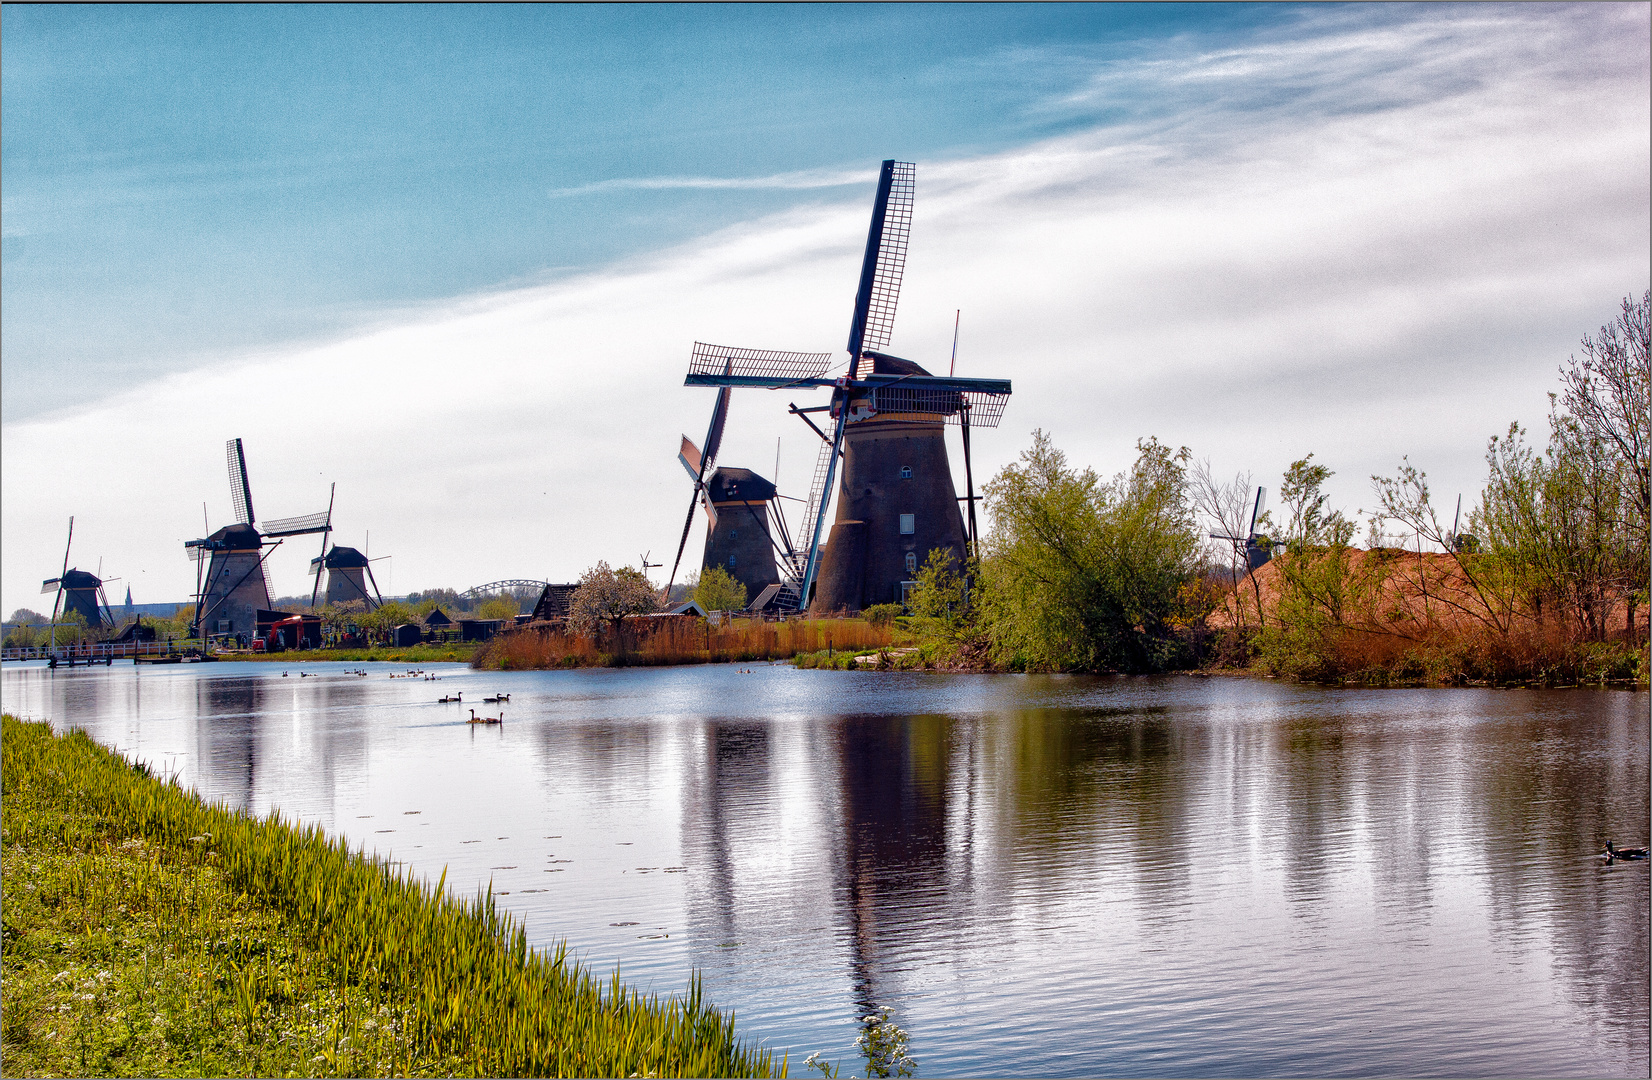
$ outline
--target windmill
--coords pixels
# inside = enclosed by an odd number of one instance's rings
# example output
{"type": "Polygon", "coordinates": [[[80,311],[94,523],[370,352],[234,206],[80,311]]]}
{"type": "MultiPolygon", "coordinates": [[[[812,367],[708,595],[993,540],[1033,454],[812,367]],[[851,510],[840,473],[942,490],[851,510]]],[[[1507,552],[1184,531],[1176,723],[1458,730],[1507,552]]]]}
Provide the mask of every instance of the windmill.
{"type": "Polygon", "coordinates": [[[331,510],[267,522],[262,529],[257,527],[241,438],[227,441],[227,458],[232,499],[237,521],[201,539],[185,542],[186,553],[197,563],[197,604],[192,636],[208,633],[255,635],[257,628],[257,611],[271,607],[264,565],[270,551],[290,536],[329,532],[331,510]]]}
{"type": "Polygon", "coordinates": [[[1257,529],[1258,523],[1261,519],[1266,499],[1266,488],[1258,487],[1246,535],[1242,537],[1213,533],[1209,534],[1212,539],[1226,540],[1236,545],[1243,545],[1246,561],[1247,574],[1254,571],[1269,561],[1271,557],[1271,547],[1257,529]]]}
{"type": "Polygon", "coordinates": [[[58,577],[42,581],[41,594],[55,594],[52,617],[52,644],[55,649],[55,630],[60,614],[74,612],[80,615],[87,627],[95,629],[115,624],[103,589],[104,581],[95,574],[71,568],[69,562],[74,520],[70,517],[63,568],[58,577]]]}
{"type": "Polygon", "coordinates": [[[1461,520],[1462,496],[1458,495],[1452,528],[1446,537],[1448,551],[1455,553],[1473,553],[1479,550],[1479,541],[1473,534],[1461,533],[1459,529],[1461,520]]]}
{"type": "Polygon", "coordinates": [[[325,603],[330,604],[363,601],[368,612],[383,606],[383,600],[372,573],[371,560],[353,547],[334,545],[322,555],[311,560],[309,573],[317,579],[312,594],[312,609],[319,593],[322,569],[327,573],[325,603]]]}
{"type": "MultiPolygon", "coordinates": [[[[701,566],[719,566],[746,586],[748,597],[755,597],[781,580],[776,568],[776,553],[788,554],[773,538],[774,531],[784,533],[782,517],[780,529],[771,531],[770,518],[779,514],[771,505],[777,494],[774,484],[748,469],[715,466],[715,458],[725,430],[732,387],[720,386],[705,441],[706,449],[703,453],[687,435],[682,436],[678,459],[695,485],[666,593],[668,598],[691,530],[695,504],[702,506],[709,522],[701,566]]],[[[725,375],[731,371],[731,365],[725,365],[725,375]]]]}
{"type": "Polygon", "coordinates": [[[787,543],[781,606],[830,610],[901,600],[930,550],[942,547],[961,560],[977,538],[969,434],[971,427],[996,427],[1011,393],[1010,380],[935,377],[917,363],[883,352],[890,341],[908,243],[914,196],[914,164],[883,161],[848,335],[848,372],[835,379],[825,378],[832,354],[743,349],[696,343],[684,385],[778,389],[829,388],[829,404],[791,409],[823,440],[796,544],[787,543]],[[961,427],[967,494],[960,499],[954,488],[943,434],[948,424],[961,427]],[[836,482],[837,513],[823,557],[820,541],[836,482]],[[808,418],[813,413],[827,414],[827,429],[808,418]],[[967,523],[957,504],[967,505],[967,523]]]}
{"type": "Polygon", "coordinates": [[[310,561],[309,574],[315,579],[310,606],[313,610],[321,598],[322,570],[327,572],[325,603],[329,604],[362,601],[369,612],[384,605],[372,572],[371,561],[359,550],[352,547],[334,545],[329,549],[331,527],[330,520],[335,501],[336,489],[335,483],[330,490],[329,505],[324,526],[320,531],[323,537],[321,553],[310,561]]]}

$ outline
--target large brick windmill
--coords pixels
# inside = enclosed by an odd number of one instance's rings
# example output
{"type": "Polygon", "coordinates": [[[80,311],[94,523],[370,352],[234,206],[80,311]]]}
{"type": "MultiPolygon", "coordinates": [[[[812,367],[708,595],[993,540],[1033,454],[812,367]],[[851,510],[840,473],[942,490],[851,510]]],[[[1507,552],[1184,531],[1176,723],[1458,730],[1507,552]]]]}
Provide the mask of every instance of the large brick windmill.
{"type": "Polygon", "coordinates": [[[192,634],[256,634],[257,612],[271,605],[264,564],[269,552],[290,536],[329,532],[331,510],[267,522],[261,530],[256,524],[241,438],[227,441],[229,479],[237,523],[212,532],[208,537],[185,542],[186,552],[196,561],[198,578],[196,612],[192,634]]]}
{"type": "Polygon", "coordinates": [[[696,344],[685,385],[779,389],[831,388],[830,404],[791,410],[811,425],[823,442],[798,539],[786,554],[787,584],[781,603],[822,612],[901,600],[929,551],[940,547],[961,561],[976,535],[969,434],[971,427],[997,427],[1011,390],[1011,381],[934,376],[917,363],[884,352],[891,335],[908,243],[913,203],[915,165],[891,160],[883,162],[850,326],[847,374],[826,379],[831,353],[781,352],[696,344]],[[948,424],[961,427],[967,494],[959,500],[951,475],[944,435],[948,424]],[[819,542],[842,460],[835,521],[823,553],[819,542]],[[827,413],[831,422],[825,430],[808,418],[809,413],[827,413]]]}

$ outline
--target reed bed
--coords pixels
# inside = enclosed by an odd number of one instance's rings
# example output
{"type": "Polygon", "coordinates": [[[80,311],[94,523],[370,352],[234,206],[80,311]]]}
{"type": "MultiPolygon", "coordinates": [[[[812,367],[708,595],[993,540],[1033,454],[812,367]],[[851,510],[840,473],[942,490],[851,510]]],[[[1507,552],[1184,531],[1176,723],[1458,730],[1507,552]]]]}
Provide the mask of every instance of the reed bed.
{"type": "MultiPolygon", "coordinates": [[[[265,913],[316,956],[337,990],[364,999],[372,1014],[393,1018],[401,1058],[373,1072],[483,1076],[785,1076],[786,1062],[736,1039],[733,1018],[707,1004],[697,977],[682,997],[643,996],[614,977],[605,981],[569,960],[562,946],[549,954],[528,948],[524,929],[495,908],[491,891],[464,902],[447,896],[444,878],[432,888],[409,873],[350,850],[315,826],[300,826],[273,814],[263,820],[201,800],[174,782],[161,782],[78,733],[56,738],[45,723],[24,723],[7,716],[2,723],[6,858],[49,846],[87,852],[121,841],[216,875],[235,905],[265,913]],[[52,817],[27,810],[43,805],[73,812],[52,817]]],[[[249,1016],[281,1005],[281,978],[262,978],[252,958],[242,956],[230,989],[249,1016]]],[[[337,1056],[344,1035],[334,1023],[331,1053],[318,1053],[308,1071],[347,1075],[364,1064],[337,1056]]],[[[86,917],[86,932],[113,933],[105,923],[121,918],[107,905],[86,917]]],[[[166,919],[174,934],[191,932],[200,913],[180,908],[166,919]]],[[[79,870],[82,892],[98,887],[92,876],[79,870]]],[[[6,936],[10,952],[16,931],[8,910],[6,936]]],[[[7,1015],[8,1044],[18,1021],[7,1015]]]]}
{"type": "Polygon", "coordinates": [[[472,667],[497,670],[520,670],[584,667],[654,666],[791,659],[799,655],[831,650],[852,652],[883,649],[893,644],[900,631],[889,625],[879,626],[857,619],[791,620],[779,623],[737,619],[717,627],[693,615],[627,619],[617,632],[610,628],[595,636],[574,635],[552,625],[530,625],[493,638],[472,660],[472,667]]]}

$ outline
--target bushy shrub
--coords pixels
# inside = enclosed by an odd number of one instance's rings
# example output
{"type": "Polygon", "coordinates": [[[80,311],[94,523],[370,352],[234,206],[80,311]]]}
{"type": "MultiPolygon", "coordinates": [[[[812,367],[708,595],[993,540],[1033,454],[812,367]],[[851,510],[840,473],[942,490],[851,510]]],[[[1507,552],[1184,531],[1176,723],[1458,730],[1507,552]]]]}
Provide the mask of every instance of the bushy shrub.
{"type": "Polygon", "coordinates": [[[889,603],[870,606],[862,611],[862,617],[870,624],[874,626],[893,626],[894,620],[904,612],[904,606],[898,603],[889,603]]]}

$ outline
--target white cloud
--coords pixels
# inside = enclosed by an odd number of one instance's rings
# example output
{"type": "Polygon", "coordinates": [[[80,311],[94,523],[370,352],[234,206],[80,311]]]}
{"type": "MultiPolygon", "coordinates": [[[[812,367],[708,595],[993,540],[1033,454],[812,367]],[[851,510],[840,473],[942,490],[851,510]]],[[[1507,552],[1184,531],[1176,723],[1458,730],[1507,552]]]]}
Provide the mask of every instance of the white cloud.
{"type": "Polygon", "coordinates": [[[805,170],[753,177],[709,177],[675,176],[616,178],[570,187],[552,189],[547,193],[553,197],[567,197],[594,194],[617,190],[665,190],[682,189],[807,190],[863,184],[877,179],[877,170],[805,170]]]}
{"type": "MultiPolygon", "coordinates": [[[[1002,429],[975,439],[978,479],[1015,457],[1034,426],[1049,428],[1074,460],[1108,473],[1128,467],[1136,437],[1152,434],[1272,484],[1287,463],[1309,451],[1338,471],[1332,494],[1348,510],[1369,503],[1367,473],[1391,470],[1404,453],[1429,471],[1442,500],[1477,490],[1484,439],[1517,417],[1539,430],[1557,364],[1648,279],[1648,93],[1646,67],[1618,64],[1623,52],[1644,52],[1645,8],[1637,8],[1642,39],[1578,41],[1570,8],[1553,17],[1572,35],[1561,59],[1510,44],[1507,65],[1478,62],[1473,80],[1380,109],[1318,108],[1308,119],[1207,109],[1174,125],[1146,120],[985,157],[919,164],[917,213],[893,351],[944,370],[956,308],[963,311],[958,373],[1011,377],[1016,390],[1002,429]]],[[[216,526],[229,519],[222,441],[243,436],[259,514],[272,517],[315,510],[338,480],[340,541],[392,556],[394,591],[523,576],[570,580],[591,563],[673,555],[689,493],[674,455],[679,432],[702,437],[712,395],[680,386],[693,340],[771,348],[842,349],[865,231],[865,199],[779,214],[607,271],[460,301],[345,340],[239,357],[76,411],[5,426],[2,439],[4,609],[36,604],[37,581],[56,573],[67,516],[77,514],[75,562],[124,576],[139,602],[185,599],[194,583],[180,544],[198,533],[203,498],[216,526]]],[[[737,393],[722,461],[772,472],[777,435],[783,439],[782,490],[803,495],[817,440],[784,409],[799,394],[737,393]]],[[[1550,25],[1541,18],[1486,17],[1478,7],[1458,21],[1475,32],[1413,36],[1382,77],[1402,86],[1407,48],[1420,72],[1437,72],[1467,37],[1475,57],[1550,25]]],[[[302,537],[271,558],[278,591],[300,592],[311,543],[302,537]]],[[[1347,53],[1346,42],[1332,34],[1324,48],[1269,59],[1277,79],[1347,53]]],[[[1622,9],[1595,9],[1597,26],[1621,27],[1622,9]]]]}

